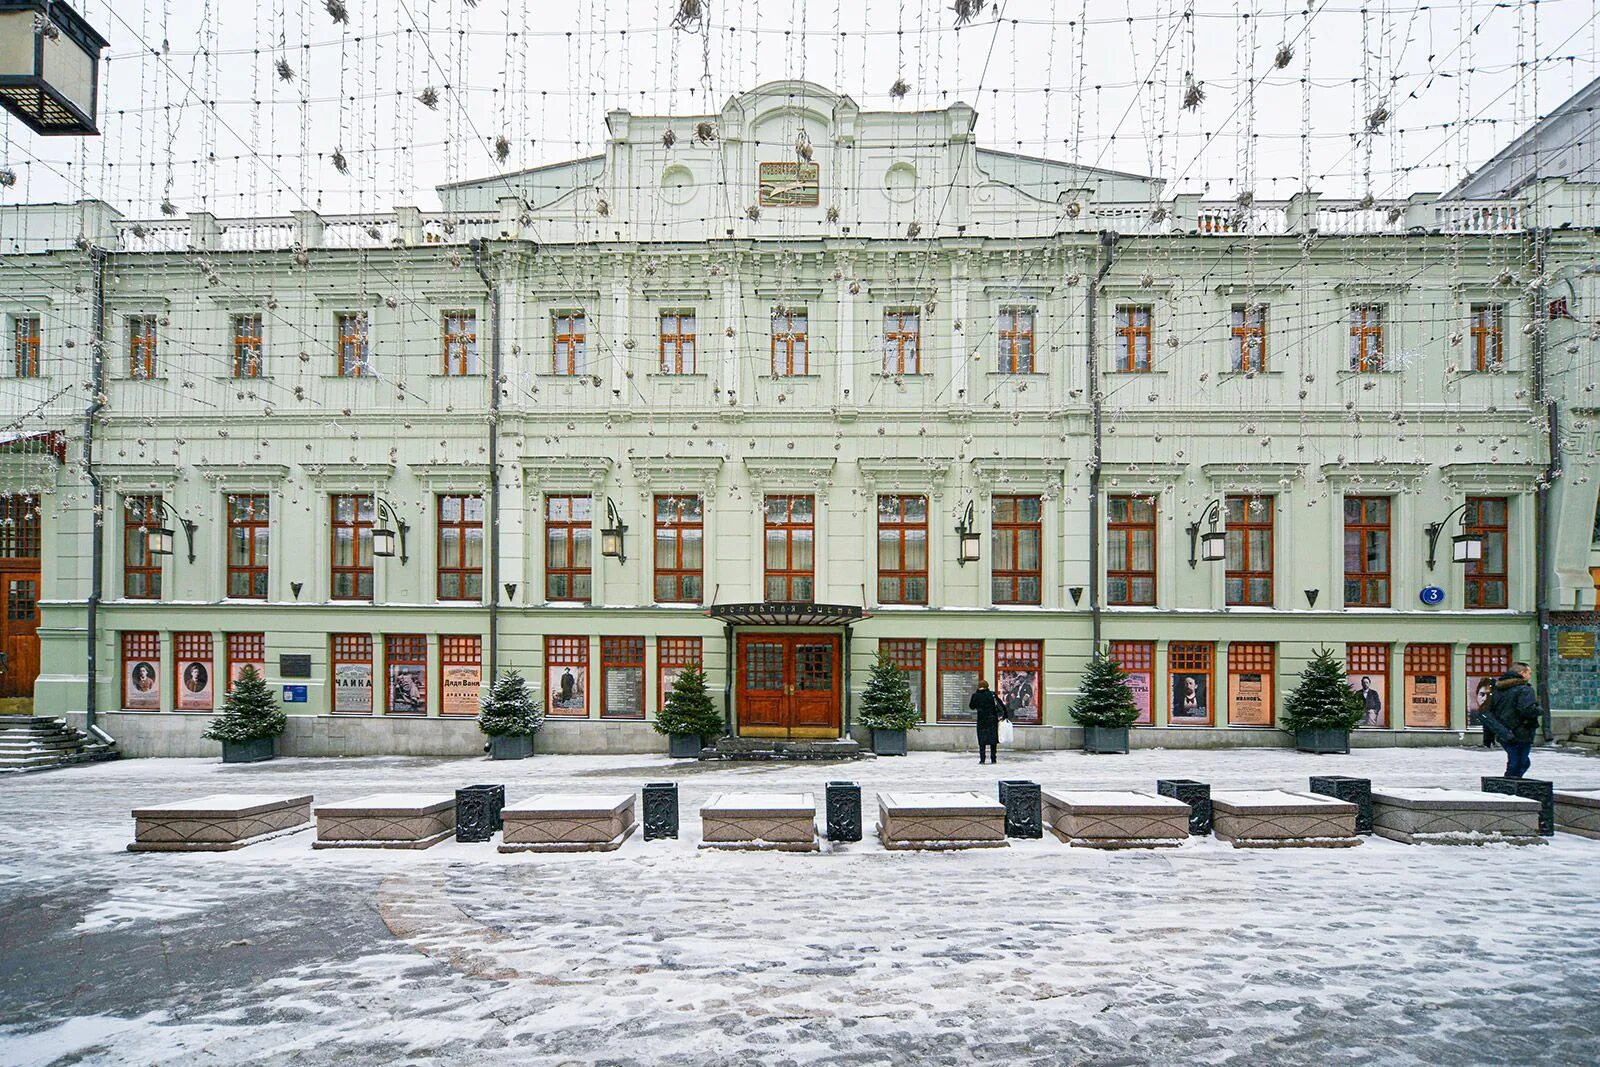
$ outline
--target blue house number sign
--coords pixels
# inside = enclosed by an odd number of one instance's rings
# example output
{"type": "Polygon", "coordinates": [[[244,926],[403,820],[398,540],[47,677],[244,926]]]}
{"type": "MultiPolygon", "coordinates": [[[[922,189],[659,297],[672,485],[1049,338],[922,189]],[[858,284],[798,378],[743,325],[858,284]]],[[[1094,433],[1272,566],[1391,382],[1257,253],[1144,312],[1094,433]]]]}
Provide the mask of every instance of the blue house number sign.
{"type": "Polygon", "coordinates": [[[283,685],[282,690],[282,700],[286,703],[302,703],[307,702],[307,693],[308,687],[304,685],[283,685]]]}
{"type": "Polygon", "coordinates": [[[1441,587],[1430,585],[1422,588],[1419,595],[1421,602],[1426,605],[1435,606],[1442,603],[1445,599],[1445,592],[1441,587]]]}

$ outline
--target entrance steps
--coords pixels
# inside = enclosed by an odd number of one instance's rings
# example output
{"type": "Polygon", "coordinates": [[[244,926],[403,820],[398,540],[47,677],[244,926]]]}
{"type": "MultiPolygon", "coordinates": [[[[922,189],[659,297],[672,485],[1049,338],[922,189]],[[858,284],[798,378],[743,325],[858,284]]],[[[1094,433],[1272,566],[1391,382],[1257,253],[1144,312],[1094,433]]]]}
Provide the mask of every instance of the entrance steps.
{"type": "Polygon", "coordinates": [[[0,772],[40,770],[119,758],[120,754],[111,743],[105,743],[67,725],[64,720],[37,716],[0,716],[0,772]]]}
{"type": "Polygon", "coordinates": [[[1580,732],[1568,738],[1563,744],[1589,755],[1600,756],[1600,722],[1590,725],[1580,732]]]}
{"type": "Polygon", "coordinates": [[[792,741],[772,738],[734,737],[721,737],[713,744],[702,749],[699,757],[702,761],[715,760],[752,762],[805,760],[809,761],[852,760],[871,757],[871,753],[851,739],[820,739],[792,741]]]}

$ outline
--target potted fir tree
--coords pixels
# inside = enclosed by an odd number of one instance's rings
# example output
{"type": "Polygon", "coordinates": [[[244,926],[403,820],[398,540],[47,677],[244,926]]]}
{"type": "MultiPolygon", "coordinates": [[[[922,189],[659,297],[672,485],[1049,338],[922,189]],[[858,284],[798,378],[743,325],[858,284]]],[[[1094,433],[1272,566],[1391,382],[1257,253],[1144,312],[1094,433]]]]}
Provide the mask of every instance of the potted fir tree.
{"type": "Polygon", "coordinates": [[[870,668],[867,682],[862,694],[859,721],[871,730],[873,752],[877,755],[907,755],[907,731],[920,726],[920,717],[913,704],[909,676],[889,658],[886,652],[881,651],[870,668]]]}
{"type": "Polygon", "coordinates": [[[202,736],[222,743],[224,763],[245,763],[269,760],[275,756],[275,739],[286,729],[287,719],[264,680],[253,666],[245,666],[224,699],[222,712],[213,719],[202,736]]]}
{"type": "Polygon", "coordinates": [[[515,670],[500,675],[480,700],[479,728],[489,739],[487,747],[491,759],[522,759],[532,756],[534,736],[545,721],[541,702],[532,696],[525,679],[515,670]]]}
{"type": "Polygon", "coordinates": [[[1349,733],[1364,719],[1365,711],[1362,699],[1347,683],[1344,663],[1327,648],[1317,651],[1302,673],[1299,684],[1287,697],[1282,722],[1283,728],[1294,733],[1298,751],[1319,754],[1349,753],[1349,733]]]}
{"type": "Polygon", "coordinates": [[[1102,651],[1097,651],[1087,665],[1077,697],[1070,709],[1070,716],[1084,729],[1084,751],[1092,753],[1127,753],[1129,748],[1129,728],[1140,716],[1128,685],[1129,676],[1117,663],[1102,651]]]}
{"type": "Polygon", "coordinates": [[[691,666],[683,669],[676,677],[662,710],[655,719],[654,730],[669,737],[669,756],[676,758],[697,758],[707,737],[719,735],[725,726],[723,716],[716,711],[713,701],[707,690],[706,677],[701,667],[691,666]]]}

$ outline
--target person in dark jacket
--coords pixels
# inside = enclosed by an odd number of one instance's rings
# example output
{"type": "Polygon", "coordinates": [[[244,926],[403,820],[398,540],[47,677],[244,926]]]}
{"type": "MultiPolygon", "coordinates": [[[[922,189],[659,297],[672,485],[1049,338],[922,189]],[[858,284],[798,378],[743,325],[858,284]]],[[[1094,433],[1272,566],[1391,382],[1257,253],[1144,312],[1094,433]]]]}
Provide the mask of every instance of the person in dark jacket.
{"type": "Polygon", "coordinates": [[[977,688],[969,700],[969,709],[975,711],[977,739],[980,751],[980,763],[997,763],[998,726],[1001,719],[1010,717],[1003,703],[990,688],[987,680],[979,679],[977,688]]]}
{"type": "Polygon", "coordinates": [[[1517,662],[1497,680],[1483,712],[1484,743],[1487,748],[1497,741],[1507,754],[1506,778],[1522,778],[1531,767],[1531,751],[1542,717],[1530,679],[1529,664],[1517,662]]]}

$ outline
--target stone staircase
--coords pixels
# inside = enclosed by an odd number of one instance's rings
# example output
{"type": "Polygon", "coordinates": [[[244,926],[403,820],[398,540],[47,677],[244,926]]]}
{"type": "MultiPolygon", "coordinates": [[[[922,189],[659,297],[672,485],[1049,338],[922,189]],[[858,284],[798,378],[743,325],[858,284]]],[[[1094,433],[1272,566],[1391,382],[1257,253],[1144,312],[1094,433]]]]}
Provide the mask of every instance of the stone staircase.
{"type": "Polygon", "coordinates": [[[826,739],[791,741],[767,738],[733,737],[721,737],[712,745],[703,748],[699,757],[702,761],[713,760],[750,762],[805,760],[821,761],[872,758],[872,754],[851,739],[826,739]]]}
{"type": "Polygon", "coordinates": [[[1573,735],[1563,742],[1563,746],[1570,746],[1589,755],[1600,756],[1600,721],[1591,724],[1579,733],[1573,735]]]}
{"type": "Polygon", "coordinates": [[[0,716],[0,772],[38,770],[120,758],[114,742],[93,737],[67,725],[63,720],[37,716],[0,716]]]}

